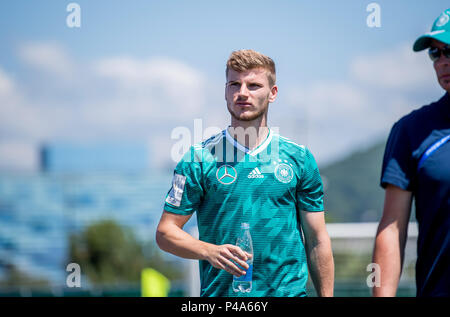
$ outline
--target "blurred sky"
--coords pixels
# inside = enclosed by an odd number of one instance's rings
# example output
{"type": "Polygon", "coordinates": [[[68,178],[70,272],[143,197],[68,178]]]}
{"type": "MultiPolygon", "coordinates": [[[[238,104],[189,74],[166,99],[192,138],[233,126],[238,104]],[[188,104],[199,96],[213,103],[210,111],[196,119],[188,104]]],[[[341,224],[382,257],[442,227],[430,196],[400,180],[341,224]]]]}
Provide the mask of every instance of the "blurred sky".
{"type": "Polygon", "coordinates": [[[33,1],[18,0],[0,2],[0,169],[36,170],[38,161],[38,146],[44,142],[142,142],[150,147],[152,166],[174,166],[169,151],[177,141],[171,138],[172,129],[182,126],[194,131],[194,119],[202,119],[203,128],[212,127],[225,128],[230,122],[224,98],[225,63],[232,50],[251,48],[270,56],[276,61],[279,92],[278,100],[269,107],[269,125],[279,128],[279,133],[311,148],[320,166],[324,165],[358,150],[385,139],[393,123],[403,115],[425,104],[438,99],[444,93],[437,83],[432,66],[425,52],[412,53],[412,44],[417,37],[430,29],[433,22],[442,11],[450,7],[448,1],[375,1],[381,8],[381,28],[370,28],[367,24],[367,5],[373,1],[152,1],[83,0],[75,1],[33,1]],[[66,6],[72,2],[79,4],[81,11],[81,28],[68,28],[66,6]]]}

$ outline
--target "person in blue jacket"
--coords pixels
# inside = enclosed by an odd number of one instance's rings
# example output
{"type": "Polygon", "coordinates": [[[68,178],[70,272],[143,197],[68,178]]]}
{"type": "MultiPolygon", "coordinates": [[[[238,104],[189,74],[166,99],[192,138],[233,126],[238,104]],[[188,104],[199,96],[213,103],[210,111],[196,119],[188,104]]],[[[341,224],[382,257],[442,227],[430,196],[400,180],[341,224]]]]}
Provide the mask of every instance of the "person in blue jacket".
{"type": "Polygon", "coordinates": [[[414,198],[419,233],[417,247],[416,284],[418,297],[450,297],[450,95],[450,9],[447,9],[436,19],[430,32],[418,38],[412,49],[417,52],[427,49],[433,64],[439,84],[447,93],[437,101],[413,111],[396,122],[393,126],[386,146],[382,168],[381,185],[385,190],[384,210],[377,232],[373,257],[373,262],[379,264],[381,285],[373,288],[373,296],[395,296],[402,269],[405,244],[412,203],[414,198]]]}

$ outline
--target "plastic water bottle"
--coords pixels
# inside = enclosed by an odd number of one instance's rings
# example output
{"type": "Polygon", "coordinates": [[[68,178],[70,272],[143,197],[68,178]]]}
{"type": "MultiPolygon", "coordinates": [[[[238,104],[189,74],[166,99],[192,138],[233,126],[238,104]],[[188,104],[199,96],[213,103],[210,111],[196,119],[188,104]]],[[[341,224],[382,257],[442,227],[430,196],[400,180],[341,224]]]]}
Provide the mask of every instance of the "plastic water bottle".
{"type": "Polygon", "coordinates": [[[241,225],[240,234],[238,235],[236,245],[241,248],[245,252],[251,254],[251,258],[246,261],[249,266],[250,267],[246,270],[246,274],[239,277],[233,276],[233,281],[232,286],[234,292],[240,292],[247,293],[251,291],[252,287],[252,282],[253,260],[253,252],[252,239],[250,233],[250,227],[248,223],[242,223],[241,225]]]}

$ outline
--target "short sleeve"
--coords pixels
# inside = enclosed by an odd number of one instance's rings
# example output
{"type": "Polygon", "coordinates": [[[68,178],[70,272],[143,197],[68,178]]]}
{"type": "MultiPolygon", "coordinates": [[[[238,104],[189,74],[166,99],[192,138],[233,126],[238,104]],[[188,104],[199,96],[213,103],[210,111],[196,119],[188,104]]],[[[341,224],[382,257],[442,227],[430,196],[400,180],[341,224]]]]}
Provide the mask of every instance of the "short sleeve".
{"type": "Polygon", "coordinates": [[[323,186],[322,181],[317,164],[311,152],[306,148],[305,149],[303,167],[301,171],[301,178],[297,186],[297,191],[298,209],[306,211],[324,211],[323,202],[323,186]]]}
{"type": "Polygon", "coordinates": [[[166,196],[164,209],[169,212],[170,212],[182,215],[189,215],[198,210],[203,197],[202,172],[201,163],[197,160],[193,159],[195,148],[191,147],[190,151],[187,152],[177,165],[174,171],[171,189],[169,191],[166,196]]]}
{"type": "Polygon", "coordinates": [[[402,119],[395,124],[392,128],[386,145],[383,161],[382,168],[380,185],[384,188],[389,184],[399,187],[404,190],[412,191],[414,176],[415,178],[415,165],[412,153],[411,141],[406,128],[406,120],[402,119]]]}

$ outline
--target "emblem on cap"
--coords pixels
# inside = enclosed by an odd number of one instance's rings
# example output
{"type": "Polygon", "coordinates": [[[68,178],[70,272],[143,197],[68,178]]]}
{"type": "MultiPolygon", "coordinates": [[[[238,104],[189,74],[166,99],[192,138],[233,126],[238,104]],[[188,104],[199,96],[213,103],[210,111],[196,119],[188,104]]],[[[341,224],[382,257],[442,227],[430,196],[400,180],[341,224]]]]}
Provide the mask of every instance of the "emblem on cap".
{"type": "Polygon", "coordinates": [[[436,22],[436,26],[439,27],[446,25],[449,22],[450,18],[447,12],[443,12],[440,16],[436,22]]]}

